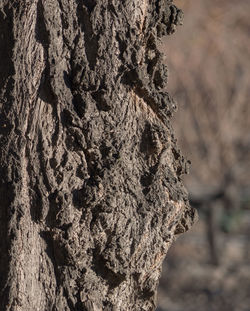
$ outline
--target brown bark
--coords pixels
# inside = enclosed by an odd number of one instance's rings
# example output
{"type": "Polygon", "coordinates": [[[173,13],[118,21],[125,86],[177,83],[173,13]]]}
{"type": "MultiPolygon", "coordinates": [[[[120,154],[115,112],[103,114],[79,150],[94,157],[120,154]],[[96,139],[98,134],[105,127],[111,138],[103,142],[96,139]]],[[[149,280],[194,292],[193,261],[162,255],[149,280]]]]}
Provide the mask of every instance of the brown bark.
{"type": "Polygon", "coordinates": [[[185,162],[177,148],[169,120],[176,106],[167,92],[162,89],[166,86],[167,72],[156,45],[158,37],[174,31],[183,14],[169,1],[131,0],[98,0],[42,0],[28,1],[2,0],[0,10],[1,41],[0,46],[0,113],[0,171],[1,175],[0,184],[0,290],[1,310],[59,310],[153,310],[155,306],[155,295],[163,259],[176,234],[186,231],[194,219],[195,213],[188,205],[186,193],[180,177],[184,170],[185,162]]]}

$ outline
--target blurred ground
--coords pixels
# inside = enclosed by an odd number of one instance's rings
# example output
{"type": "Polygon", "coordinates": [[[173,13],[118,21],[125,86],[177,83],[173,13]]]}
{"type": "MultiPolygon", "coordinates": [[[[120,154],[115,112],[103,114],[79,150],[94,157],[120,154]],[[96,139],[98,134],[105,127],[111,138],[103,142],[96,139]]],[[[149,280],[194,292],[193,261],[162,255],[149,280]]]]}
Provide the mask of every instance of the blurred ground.
{"type": "Polygon", "coordinates": [[[190,232],[183,235],[172,245],[163,268],[163,274],[159,289],[159,311],[250,311],[250,158],[250,16],[250,0],[175,0],[175,4],[185,12],[184,27],[178,29],[176,34],[166,39],[162,45],[169,69],[169,80],[168,91],[177,101],[179,109],[175,116],[174,125],[179,145],[183,153],[192,163],[189,175],[183,178],[190,194],[191,203],[195,201],[199,210],[200,220],[190,232]],[[214,240],[218,251],[219,265],[211,265],[211,247],[208,242],[208,214],[206,210],[213,206],[212,225],[214,232],[214,240]]]}
{"type": "Polygon", "coordinates": [[[218,236],[220,249],[220,266],[215,266],[210,264],[205,231],[205,223],[202,214],[199,221],[189,233],[184,234],[172,245],[165,263],[163,267],[163,274],[160,285],[158,297],[159,305],[158,311],[250,311],[250,242],[249,238],[250,222],[250,215],[249,211],[243,211],[237,227],[230,233],[222,233],[218,236]]]}

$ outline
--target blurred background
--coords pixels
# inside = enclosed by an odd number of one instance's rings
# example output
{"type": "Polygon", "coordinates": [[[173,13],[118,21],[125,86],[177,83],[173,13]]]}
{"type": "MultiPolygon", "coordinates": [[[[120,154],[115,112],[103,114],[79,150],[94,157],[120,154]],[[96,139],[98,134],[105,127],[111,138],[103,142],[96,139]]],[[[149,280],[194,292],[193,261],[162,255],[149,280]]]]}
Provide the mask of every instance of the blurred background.
{"type": "Polygon", "coordinates": [[[184,177],[184,182],[190,194],[190,203],[198,209],[200,219],[190,232],[184,234],[173,244],[164,263],[158,298],[158,311],[250,311],[250,109],[250,0],[176,0],[175,4],[185,12],[184,26],[178,28],[177,33],[165,39],[161,47],[165,55],[169,71],[168,91],[176,99],[179,108],[174,118],[174,126],[179,146],[186,158],[191,161],[190,174],[184,177]]]}

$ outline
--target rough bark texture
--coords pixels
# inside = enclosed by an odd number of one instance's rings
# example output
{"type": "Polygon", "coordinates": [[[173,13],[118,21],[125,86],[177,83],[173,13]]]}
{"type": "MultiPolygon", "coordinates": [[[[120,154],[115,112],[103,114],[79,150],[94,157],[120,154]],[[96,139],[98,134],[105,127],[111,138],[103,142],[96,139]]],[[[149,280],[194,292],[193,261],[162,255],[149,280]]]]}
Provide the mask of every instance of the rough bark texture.
{"type": "Polygon", "coordinates": [[[169,120],[176,107],[174,102],[164,89],[168,71],[161,61],[161,55],[156,46],[157,38],[173,32],[182,18],[182,13],[170,1],[132,0],[36,0],[28,1],[2,0],[0,4],[0,141],[1,145],[0,156],[0,268],[1,310],[43,311],[84,310],[153,310],[155,306],[155,297],[162,262],[171,243],[177,234],[188,229],[196,213],[188,206],[187,197],[180,178],[185,168],[185,163],[176,146],[169,120]]]}

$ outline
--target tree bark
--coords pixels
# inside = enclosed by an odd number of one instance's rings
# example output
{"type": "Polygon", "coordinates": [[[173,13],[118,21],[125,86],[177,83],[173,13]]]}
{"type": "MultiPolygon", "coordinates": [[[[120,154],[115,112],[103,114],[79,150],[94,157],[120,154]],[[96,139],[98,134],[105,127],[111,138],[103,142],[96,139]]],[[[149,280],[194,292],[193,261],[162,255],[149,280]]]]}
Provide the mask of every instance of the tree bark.
{"type": "Polygon", "coordinates": [[[131,0],[45,0],[0,0],[0,142],[1,146],[0,155],[0,290],[1,310],[43,311],[54,310],[153,310],[162,261],[176,235],[188,229],[194,220],[196,214],[189,206],[180,175],[185,171],[185,161],[177,149],[169,119],[177,106],[165,90],[167,71],[157,47],[157,38],[173,32],[182,19],[182,13],[169,1],[131,0]]]}

